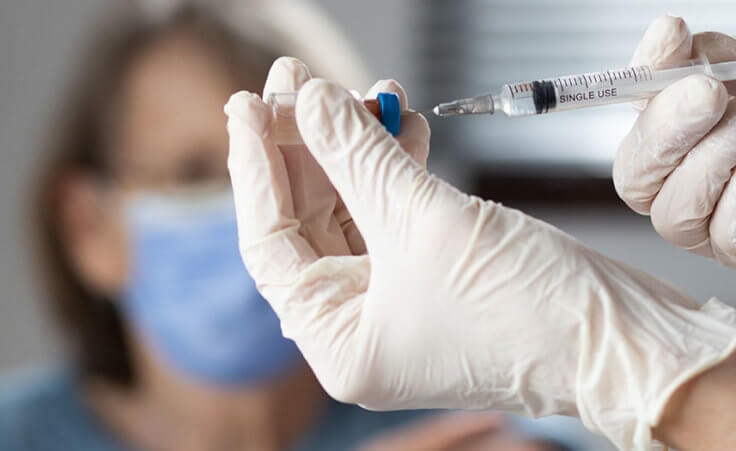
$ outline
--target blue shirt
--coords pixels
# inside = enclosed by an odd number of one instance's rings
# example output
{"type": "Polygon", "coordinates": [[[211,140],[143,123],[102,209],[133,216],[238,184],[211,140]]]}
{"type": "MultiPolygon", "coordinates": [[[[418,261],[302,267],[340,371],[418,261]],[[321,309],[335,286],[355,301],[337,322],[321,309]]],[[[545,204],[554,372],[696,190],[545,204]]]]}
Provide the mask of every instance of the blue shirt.
{"type": "MultiPolygon", "coordinates": [[[[39,451],[62,450],[89,451],[126,451],[130,449],[113,435],[83,401],[81,386],[78,379],[72,373],[58,369],[45,371],[23,372],[16,374],[0,386],[0,451],[39,451]]],[[[291,447],[291,451],[324,451],[353,449],[367,440],[427,413],[416,411],[382,412],[370,412],[358,407],[331,401],[326,413],[315,427],[291,447]]]]}

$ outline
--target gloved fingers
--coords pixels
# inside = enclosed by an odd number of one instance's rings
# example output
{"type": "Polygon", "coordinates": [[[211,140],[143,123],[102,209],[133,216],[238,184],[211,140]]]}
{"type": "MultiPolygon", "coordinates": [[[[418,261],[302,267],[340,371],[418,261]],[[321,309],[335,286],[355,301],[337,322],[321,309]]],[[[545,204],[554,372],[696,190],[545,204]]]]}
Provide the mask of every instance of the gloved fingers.
{"type": "MultiPolygon", "coordinates": [[[[344,387],[352,386],[364,373],[367,363],[363,347],[369,345],[369,341],[361,339],[360,322],[364,299],[370,278],[370,260],[368,256],[327,256],[300,270],[296,277],[286,283],[282,283],[283,278],[271,279],[258,279],[260,291],[273,307],[281,322],[282,332],[285,337],[293,339],[312,368],[320,382],[330,395],[339,400],[347,401],[344,387]]],[[[283,255],[273,255],[271,246],[255,246],[247,250],[246,260],[267,261],[280,259],[283,255]]]]}
{"type": "MultiPolygon", "coordinates": [[[[334,241],[320,239],[329,237],[329,223],[338,224],[332,213],[337,194],[322,170],[304,146],[276,146],[270,136],[272,116],[270,107],[253,94],[240,93],[233,96],[226,106],[231,149],[228,162],[235,194],[242,256],[260,291],[273,307],[280,319],[284,335],[293,338],[304,354],[317,368],[332,369],[335,362],[322,362],[327,354],[336,361],[345,360],[335,348],[350,338],[361,309],[360,302],[346,302],[355,299],[366,290],[370,272],[367,257],[357,260],[343,260],[339,257],[319,257],[325,249],[313,247],[334,245],[334,241]]],[[[274,62],[264,93],[296,90],[309,78],[307,68],[297,60],[284,58],[274,62]]],[[[336,236],[343,240],[344,252],[349,252],[338,226],[336,236]]]]}
{"type": "MultiPolygon", "coordinates": [[[[339,86],[324,80],[314,79],[303,87],[296,106],[297,123],[303,139],[334,185],[370,247],[370,240],[366,234],[369,224],[387,220],[386,213],[398,213],[397,209],[390,210],[389,203],[407,201],[418,184],[430,178],[426,171],[409,156],[379,122],[347,92],[339,86]]],[[[409,213],[402,209],[403,214],[409,213]]]]}
{"type": "Polygon", "coordinates": [[[651,220],[658,233],[670,242],[704,256],[713,257],[709,232],[711,217],[736,166],[736,101],[731,101],[721,120],[683,159],[680,163],[665,180],[651,207],[651,220]]]}
{"type": "Polygon", "coordinates": [[[736,267],[736,174],[732,174],[731,178],[724,189],[714,212],[711,218],[710,227],[710,233],[712,249],[715,257],[720,263],[732,267],[736,267]]]}
{"type": "Polygon", "coordinates": [[[630,66],[648,65],[656,69],[691,58],[692,36],[686,23],[682,18],[670,15],[665,15],[657,18],[650,24],[633,55],[630,66]]]}
{"type": "Polygon", "coordinates": [[[396,80],[390,79],[384,79],[376,82],[365,94],[364,99],[376,99],[378,94],[382,92],[390,92],[395,93],[398,95],[402,112],[408,110],[408,96],[403,88],[396,80]]]}
{"type": "Polygon", "coordinates": [[[250,272],[257,281],[266,273],[287,279],[295,277],[299,270],[317,259],[310,245],[298,233],[300,223],[295,217],[286,167],[280,151],[270,138],[272,116],[271,109],[255,94],[242,91],[232,95],[224,109],[228,118],[227,127],[230,138],[230,148],[228,164],[234,195],[241,253],[250,272]],[[248,248],[267,243],[272,256],[267,259],[249,261],[245,258],[248,248]]]}
{"type": "Polygon", "coordinates": [[[418,163],[426,169],[429,154],[430,134],[430,127],[425,117],[419,113],[413,112],[407,112],[402,114],[401,119],[401,130],[399,134],[396,138],[402,148],[406,152],[418,163]]]}
{"type": "Polygon", "coordinates": [[[309,151],[303,146],[281,146],[289,176],[291,190],[294,201],[295,214],[301,225],[300,233],[308,240],[319,256],[332,255],[350,255],[351,251],[340,222],[334,213],[338,204],[338,196],[336,191],[322,169],[309,151]]]}
{"type": "Polygon", "coordinates": [[[338,196],[338,198],[334,214],[339,224],[343,234],[349,246],[350,250],[353,255],[362,255],[366,253],[366,247],[365,242],[350,214],[341,197],[338,196]]]}
{"type": "MultiPolygon", "coordinates": [[[[665,15],[656,18],[649,26],[635,51],[630,63],[632,67],[644,65],[648,65],[655,69],[684,61],[691,58],[692,36],[686,23],[682,18],[670,15],[665,15]]],[[[640,100],[632,103],[633,107],[638,110],[643,110],[650,100],[640,100]]]]}
{"type": "Polygon", "coordinates": [[[298,92],[302,85],[311,79],[311,74],[307,66],[302,62],[296,58],[290,57],[280,57],[274,61],[268,73],[263,92],[263,100],[267,99],[270,94],[275,93],[279,93],[298,92]]]}
{"type": "MultiPolygon", "coordinates": [[[[338,200],[334,213],[353,254],[354,255],[360,255],[366,252],[365,243],[342,199],[338,195],[338,200]]],[[[399,98],[401,111],[407,110],[408,106],[408,98],[406,93],[402,86],[396,81],[392,79],[378,80],[364,95],[364,99],[376,99],[379,93],[384,92],[392,92],[397,94],[399,98]]],[[[404,119],[402,115],[402,130],[404,119]]]]}
{"type": "Polygon", "coordinates": [[[723,85],[714,79],[701,75],[693,75],[670,85],[651,101],[649,105],[639,116],[632,129],[622,142],[615,158],[613,173],[614,184],[619,195],[631,208],[641,214],[649,214],[652,202],[656,196],[665,180],[695,144],[703,138],[720,120],[727,106],[728,95],[723,85]]]}
{"type": "MultiPolygon", "coordinates": [[[[405,92],[399,83],[393,80],[379,80],[366,94],[365,98],[375,98],[379,92],[395,92],[399,97],[402,110],[400,133],[396,138],[403,150],[422,166],[426,167],[429,150],[430,129],[426,120],[422,115],[407,110],[408,100],[405,92]]],[[[357,256],[366,252],[365,243],[341,198],[339,198],[335,213],[353,254],[357,256]]]]}
{"type": "MultiPolygon", "coordinates": [[[[301,225],[300,232],[308,241],[318,255],[340,255],[349,254],[350,250],[341,230],[338,222],[333,213],[337,200],[337,193],[314,158],[303,145],[280,146],[289,179],[295,217],[299,220],[301,225]]],[[[283,92],[297,92],[311,77],[308,67],[298,59],[289,57],[281,57],[274,62],[269,72],[264,89],[264,100],[270,93],[283,92]]]]}
{"type": "MultiPolygon", "coordinates": [[[[736,61],[736,39],[723,33],[711,32],[704,32],[693,35],[692,52],[694,57],[704,56],[712,64],[723,62],[736,61]]],[[[736,81],[728,81],[724,83],[730,95],[736,95],[736,81]]]]}
{"type": "Polygon", "coordinates": [[[430,133],[429,126],[425,118],[419,114],[408,110],[408,97],[402,86],[396,80],[379,80],[374,86],[369,89],[364,98],[376,98],[379,92],[394,92],[399,96],[402,114],[401,117],[401,129],[399,134],[396,138],[399,142],[404,151],[408,153],[413,159],[425,167],[429,152],[429,141],[430,133]]]}
{"type": "MultiPolygon", "coordinates": [[[[403,150],[415,161],[426,169],[429,152],[430,129],[427,121],[421,114],[413,112],[404,112],[401,118],[401,130],[399,134],[396,138],[403,150]]],[[[363,238],[349,214],[340,197],[336,211],[336,215],[338,219],[343,218],[340,222],[343,228],[343,232],[347,238],[354,255],[365,254],[366,248],[363,238]]]]}
{"type": "MultiPolygon", "coordinates": [[[[270,107],[261,101],[256,94],[241,92],[232,96],[225,107],[230,137],[230,153],[228,161],[234,192],[239,231],[241,254],[260,291],[273,307],[282,322],[283,334],[294,339],[307,357],[318,355],[323,347],[349,339],[351,324],[360,313],[360,303],[350,303],[350,312],[341,307],[347,301],[355,298],[366,290],[369,271],[369,261],[335,261],[324,258],[320,259],[308,241],[299,233],[301,225],[294,215],[287,170],[279,148],[272,141],[270,135],[272,117],[270,107]]],[[[317,362],[324,368],[332,368],[323,362],[317,362]]]]}

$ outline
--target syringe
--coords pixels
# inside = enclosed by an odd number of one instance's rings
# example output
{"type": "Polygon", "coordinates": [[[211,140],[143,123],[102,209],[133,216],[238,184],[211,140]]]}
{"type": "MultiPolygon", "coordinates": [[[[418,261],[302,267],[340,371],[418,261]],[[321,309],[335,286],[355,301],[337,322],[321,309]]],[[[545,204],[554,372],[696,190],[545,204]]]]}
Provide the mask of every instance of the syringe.
{"type": "Polygon", "coordinates": [[[443,117],[472,114],[492,114],[499,110],[512,117],[524,116],[617,103],[629,102],[649,98],[674,82],[693,74],[705,74],[721,81],[736,80],[736,61],[710,64],[705,59],[697,59],[655,70],[646,65],[606,71],[563,76],[541,80],[503,85],[498,94],[490,94],[438,104],[432,110],[435,115],[443,117]]]}

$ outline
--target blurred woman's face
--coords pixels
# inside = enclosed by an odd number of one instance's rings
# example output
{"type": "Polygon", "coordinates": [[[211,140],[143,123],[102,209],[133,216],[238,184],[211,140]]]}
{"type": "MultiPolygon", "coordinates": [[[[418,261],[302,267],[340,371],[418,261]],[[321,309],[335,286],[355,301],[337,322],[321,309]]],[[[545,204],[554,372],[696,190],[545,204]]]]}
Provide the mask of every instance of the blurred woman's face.
{"type": "Polygon", "coordinates": [[[116,301],[137,342],[144,342],[170,368],[217,386],[254,386],[271,380],[302,360],[294,343],[282,337],[277,317],[257,292],[254,282],[245,271],[238,251],[237,228],[227,168],[228,141],[223,106],[237,85],[226,65],[212,55],[218,53],[195,36],[175,31],[149,45],[140,53],[122,77],[120,92],[111,96],[111,114],[104,131],[107,138],[105,147],[111,174],[106,183],[94,183],[80,175],[64,197],[67,234],[65,240],[79,276],[89,288],[116,301]]]}
{"type": "Polygon", "coordinates": [[[140,189],[167,190],[206,184],[218,184],[225,186],[228,182],[226,163],[228,142],[224,122],[223,106],[237,85],[220,62],[209,56],[206,47],[184,34],[174,34],[153,45],[139,57],[127,76],[122,89],[118,116],[113,127],[112,161],[123,187],[133,190],[140,189]]]}
{"type": "Polygon", "coordinates": [[[237,85],[222,63],[209,55],[207,47],[181,31],[165,37],[145,48],[123,75],[120,93],[112,93],[112,115],[105,131],[108,138],[106,147],[112,174],[112,188],[102,194],[86,180],[77,180],[64,198],[65,240],[79,276],[94,290],[114,298],[123,290],[130,275],[130,244],[123,214],[125,199],[140,192],[176,192],[204,186],[225,188],[229,183],[226,165],[228,143],[222,107],[237,85]]]}

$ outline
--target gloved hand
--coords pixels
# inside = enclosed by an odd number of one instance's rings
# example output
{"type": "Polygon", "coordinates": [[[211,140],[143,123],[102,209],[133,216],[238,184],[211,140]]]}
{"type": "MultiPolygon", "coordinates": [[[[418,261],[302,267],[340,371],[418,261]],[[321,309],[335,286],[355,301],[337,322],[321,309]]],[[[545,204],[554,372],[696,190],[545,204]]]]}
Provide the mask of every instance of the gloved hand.
{"type": "MultiPolygon", "coordinates": [[[[264,192],[255,193],[259,199],[268,199],[268,205],[258,205],[256,210],[238,208],[239,224],[250,223],[264,228],[258,233],[266,234],[270,227],[283,227],[268,222],[276,219],[288,221],[291,217],[298,220],[299,233],[307,239],[316,255],[345,255],[365,253],[365,244],[344,204],[325,174],[307,149],[302,145],[275,146],[271,141],[261,142],[260,135],[271,132],[270,109],[254,94],[241,93],[238,97],[244,102],[255,105],[249,127],[256,131],[256,142],[248,142],[247,147],[258,146],[273,154],[278,154],[278,165],[268,166],[268,171],[278,171],[277,175],[247,173],[260,178],[283,177],[288,186],[278,188],[263,186],[264,192]],[[283,209],[289,213],[288,217],[280,218],[283,209]]],[[[268,75],[263,94],[263,99],[276,92],[297,92],[311,77],[309,70],[302,62],[294,58],[282,57],[275,61],[268,75]]],[[[398,138],[402,146],[418,164],[426,167],[429,148],[429,128],[427,122],[420,114],[402,114],[402,134],[398,138]]],[[[402,110],[407,110],[407,97],[402,87],[394,80],[380,80],[366,93],[365,98],[375,98],[379,92],[395,92],[399,97],[402,110]]]]}
{"type": "Polygon", "coordinates": [[[578,415],[591,430],[602,432],[623,449],[650,449],[652,432],[670,395],[690,377],[720,362],[735,348],[736,314],[714,299],[703,307],[679,291],[646,274],[593,252],[563,233],[520,212],[467,195],[429,174],[410,154],[425,154],[430,132],[416,112],[405,115],[401,134],[395,140],[361,104],[342,88],[323,80],[310,80],[302,86],[296,105],[297,123],[305,143],[341,197],[365,244],[367,255],[351,252],[331,225],[341,207],[331,201],[318,211],[300,206],[320,203],[315,186],[326,186],[321,173],[295,184],[304,174],[289,167],[291,149],[280,149],[270,140],[271,112],[258,96],[243,91],[232,96],[226,107],[230,144],[229,164],[239,221],[240,249],[248,270],[281,319],[284,336],[294,339],[325,389],[337,399],[375,409],[430,408],[496,408],[531,416],[556,414],[578,415]],[[325,242],[343,243],[329,249],[325,242]]]}
{"type": "MultiPolygon", "coordinates": [[[[652,223],[659,234],[669,241],[702,256],[714,258],[722,264],[736,267],[736,177],[732,174],[736,164],[736,101],[728,97],[736,93],[736,82],[721,83],[704,75],[695,75],[675,83],[661,92],[646,105],[628,136],[623,141],[616,156],[613,174],[617,192],[630,207],[641,214],[650,214],[652,223]]],[[[649,64],[656,68],[691,58],[705,56],[711,64],[736,59],[736,39],[719,33],[702,33],[691,36],[687,26],[681,18],[664,16],[657,19],[649,28],[635,53],[631,66],[649,64]]]]}

